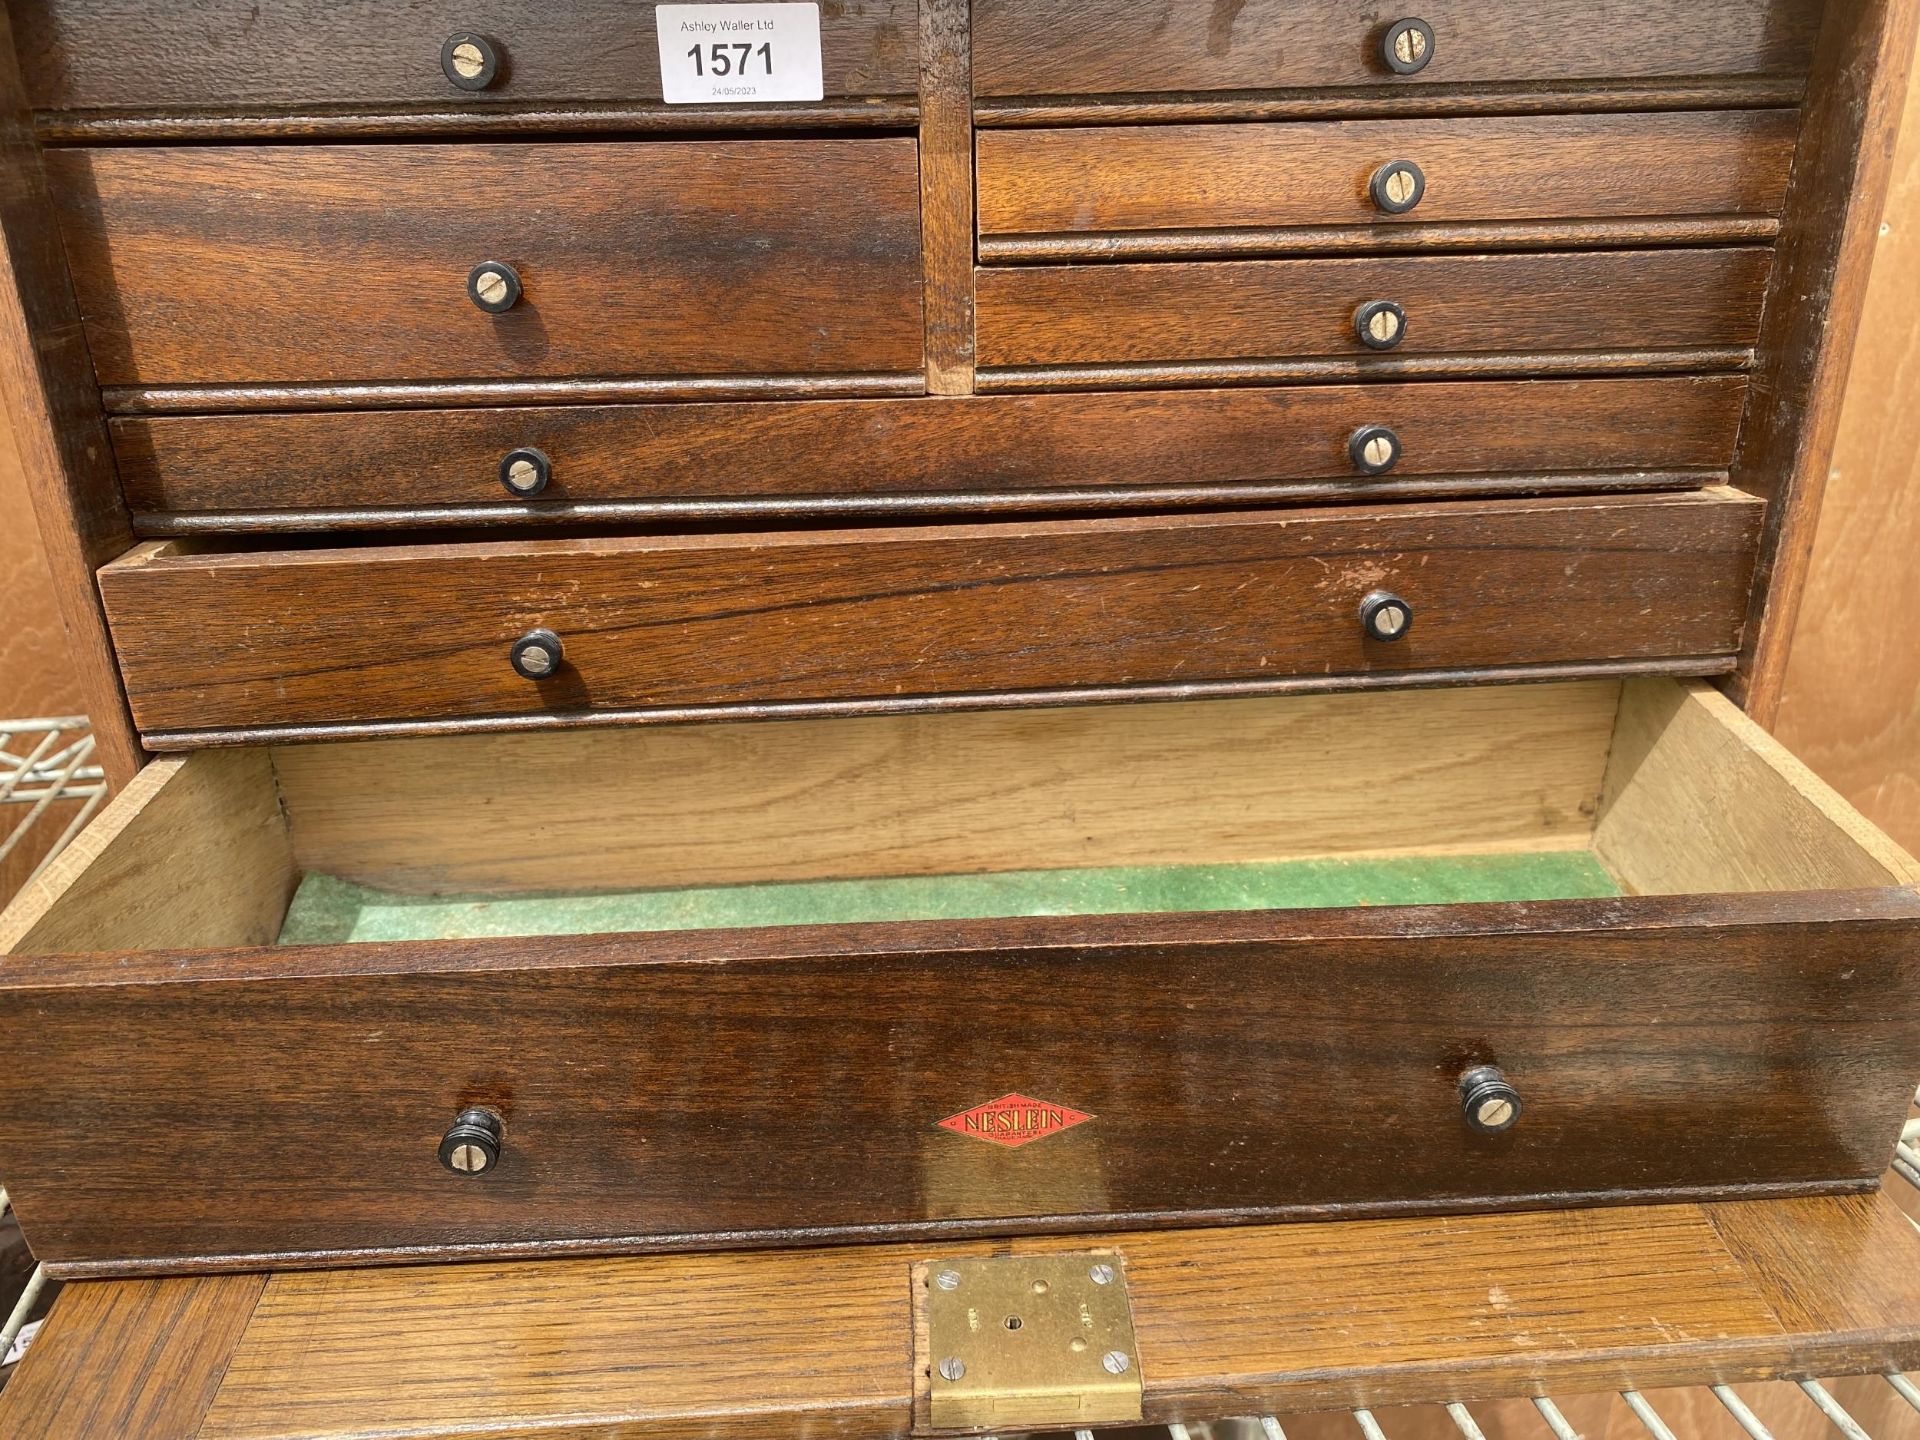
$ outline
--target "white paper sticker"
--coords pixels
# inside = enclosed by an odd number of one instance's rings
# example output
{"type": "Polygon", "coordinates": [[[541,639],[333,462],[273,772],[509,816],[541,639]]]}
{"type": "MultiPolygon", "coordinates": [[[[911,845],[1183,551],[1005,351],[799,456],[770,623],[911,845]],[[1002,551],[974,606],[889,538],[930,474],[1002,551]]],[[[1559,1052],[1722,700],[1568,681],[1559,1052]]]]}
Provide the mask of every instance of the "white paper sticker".
{"type": "Polygon", "coordinates": [[[743,3],[719,4],[658,5],[655,10],[664,101],[670,104],[747,104],[786,101],[817,101],[824,98],[819,9],[817,3],[743,3]]]}
{"type": "Polygon", "coordinates": [[[0,1359],[0,1365],[13,1365],[23,1358],[39,1332],[44,1321],[35,1321],[24,1326],[15,1338],[3,1359],[0,1359]]]}

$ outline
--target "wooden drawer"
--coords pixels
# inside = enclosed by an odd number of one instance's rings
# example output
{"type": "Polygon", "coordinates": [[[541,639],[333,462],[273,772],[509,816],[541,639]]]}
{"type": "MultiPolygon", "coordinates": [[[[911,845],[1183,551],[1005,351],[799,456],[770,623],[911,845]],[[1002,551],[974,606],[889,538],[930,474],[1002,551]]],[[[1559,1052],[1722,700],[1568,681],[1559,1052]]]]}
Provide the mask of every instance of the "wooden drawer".
{"type": "Polygon", "coordinates": [[[1572,12],[1559,0],[1430,0],[1401,13],[1350,0],[1253,0],[1229,7],[1198,0],[1137,0],[1119,5],[1073,0],[975,0],[972,62],[975,93],[983,97],[1279,89],[1332,86],[1491,83],[1806,73],[1821,14],[1820,0],[1664,0],[1572,12]],[[1397,75],[1382,59],[1382,43],[1394,19],[1416,13],[1433,27],[1435,46],[1427,67],[1412,76],[1397,75]]]}
{"type": "Polygon", "coordinates": [[[97,374],[103,385],[509,379],[532,377],[921,371],[923,350],[916,143],[901,138],[546,144],[276,146],[51,150],[45,155],[97,374]],[[525,293],[505,314],[486,313],[468,295],[469,273],[484,262],[501,262],[517,271],[525,293]]]}
{"type": "Polygon", "coordinates": [[[982,368],[1209,361],[1342,362],[1342,373],[1386,373],[1439,361],[1469,365],[1473,357],[1617,354],[1647,358],[1662,350],[1741,352],[1701,358],[1715,364],[1742,363],[1756,341],[1772,252],[1759,246],[1712,249],[1011,267],[978,272],[978,358],[982,368]],[[1375,300],[1394,301],[1407,312],[1404,340],[1392,351],[1370,351],[1355,330],[1358,309],[1375,300]]]}
{"type": "Polygon", "coordinates": [[[1797,113],[1790,110],[1048,129],[982,130],[976,135],[979,227],[982,238],[1118,232],[1295,228],[1721,215],[1777,216],[1782,208],[1797,135],[1797,113]],[[1425,179],[1425,193],[1409,211],[1390,215],[1371,197],[1371,181],[1382,166],[1410,160],[1425,179]]]}
{"type": "MultiPolygon", "coordinates": [[[[9,7],[30,102],[38,108],[211,107],[316,104],[379,106],[423,102],[464,109],[490,102],[661,102],[655,11],[652,0],[578,0],[562,6],[528,0],[396,4],[386,0],[331,0],[324,6],[259,5],[248,0],[198,0],[190,6],[133,0],[24,0],[9,7]],[[495,80],[479,91],[452,84],[442,67],[442,46],[454,34],[477,32],[493,44],[499,61],[495,80]]],[[[821,7],[822,73],[826,97],[914,95],[918,88],[918,9],[915,0],[845,0],[821,7]]]]}
{"type": "Polygon", "coordinates": [[[135,721],[155,744],[178,743],[183,732],[421,720],[572,716],[828,702],[886,705],[917,697],[1030,694],[1173,685],[1360,682],[1473,669],[1608,661],[1729,668],[1742,636],[1763,503],[1720,488],[1693,494],[1483,502],[892,529],[216,553],[175,541],[147,544],[99,572],[102,592],[135,721]],[[1359,612],[1374,591],[1400,594],[1418,620],[1390,644],[1369,638],[1359,612]],[[565,662],[536,682],[509,661],[518,641],[538,630],[557,636],[565,662]]]}
{"type": "Polygon", "coordinates": [[[211,751],[154,763],[0,924],[0,1164],[35,1252],[63,1273],[812,1241],[1406,1212],[1871,1189],[1906,1113],[1920,1028],[1920,870],[1712,691],[1662,679],[956,715],[900,716],[211,751]],[[454,1117],[478,1105],[505,1122],[498,1165],[476,1178],[442,1169],[435,1151],[454,1117]],[[1461,1075],[1493,1065],[1523,1105],[1512,1130],[1480,1134],[1462,1118],[1461,1075]],[[1014,1096],[1009,1125],[969,1126],[968,1114],[1014,1096]]]}
{"type": "Polygon", "coordinates": [[[710,512],[932,507],[948,499],[1063,506],[1102,497],[1200,503],[1234,495],[1315,498],[1452,490],[1673,485],[1725,478],[1746,393],[1743,376],[1491,382],[923,399],[118,418],[111,427],[120,476],[137,523],[150,530],[444,523],[710,512]],[[1370,423],[1390,426],[1404,447],[1392,472],[1371,482],[1357,472],[1349,447],[1355,430],[1370,423]],[[530,447],[547,457],[551,478],[533,503],[517,503],[500,478],[507,456],[530,447]]]}

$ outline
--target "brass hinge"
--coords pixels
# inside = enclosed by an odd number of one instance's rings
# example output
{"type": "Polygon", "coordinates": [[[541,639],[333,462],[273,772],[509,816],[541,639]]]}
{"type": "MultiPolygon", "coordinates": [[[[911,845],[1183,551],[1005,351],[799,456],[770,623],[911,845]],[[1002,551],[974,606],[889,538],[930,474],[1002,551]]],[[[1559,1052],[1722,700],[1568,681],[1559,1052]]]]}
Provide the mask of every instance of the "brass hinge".
{"type": "Polygon", "coordinates": [[[1136,1422],[1142,1418],[1143,1383],[1122,1256],[1113,1252],[1078,1252],[1070,1254],[1006,1256],[925,1262],[913,1266],[915,1342],[917,1421],[931,1430],[990,1432],[1068,1428],[1136,1422]]]}

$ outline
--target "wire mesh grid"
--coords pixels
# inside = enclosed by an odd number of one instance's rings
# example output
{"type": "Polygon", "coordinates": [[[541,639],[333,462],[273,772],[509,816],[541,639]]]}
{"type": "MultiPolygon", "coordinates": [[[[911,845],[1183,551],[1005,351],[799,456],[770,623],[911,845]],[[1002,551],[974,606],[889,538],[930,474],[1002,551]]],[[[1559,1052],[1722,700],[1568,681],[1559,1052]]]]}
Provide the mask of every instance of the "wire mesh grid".
{"type": "MultiPolygon", "coordinates": [[[[30,883],[67,845],[105,801],[107,789],[101,767],[89,763],[95,745],[84,717],[58,717],[0,722],[0,850],[0,864],[24,845],[30,831],[62,812],[62,802],[79,802],[24,883],[30,883]],[[5,806],[24,812],[9,822],[5,806]]],[[[1168,1440],[1288,1440],[1282,1416],[1256,1416],[1201,1425],[1170,1424],[1164,1427],[1168,1440]]],[[[0,1327],[0,1358],[8,1355],[48,1287],[45,1266],[36,1264],[0,1327]]],[[[1799,1391],[1848,1440],[1875,1439],[1819,1379],[1798,1382],[1799,1391]]],[[[1891,1169],[1900,1181],[1920,1192],[1920,1118],[1906,1123],[1891,1169]]],[[[1751,1440],[1776,1440],[1769,1428],[1729,1385],[1712,1385],[1709,1390],[1751,1440]]],[[[1679,1440],[1646,1396],[1629,1389],[1620,1396],[1651,1440],[1679,1440]]],[[[1555,1399],[1540,1396],[1532,1401],[1551,1440],[1582,1440],[1555,1399]]],[[[1479,1425],[1464,1403],[1448,1403],[1443,1407],[1463,1440],[1487,1440],[1479,1425]]],[[[1351,1411],[1360,1440],[1392,1440],[1392,1436],[1369,1408],[1351,1411]]],[[[1883,1378],[1909,1407],[1920,1416],[1920,1387],[1902,1373],[1889,1373],[1883,1378]]],[[[11,1208],[7,1190],[0,1185],[0,1220],[11,1208]]],[[[1095,1431],[1074,1431],[1074,1440],[1095,1440],[1095,1431]]]]}

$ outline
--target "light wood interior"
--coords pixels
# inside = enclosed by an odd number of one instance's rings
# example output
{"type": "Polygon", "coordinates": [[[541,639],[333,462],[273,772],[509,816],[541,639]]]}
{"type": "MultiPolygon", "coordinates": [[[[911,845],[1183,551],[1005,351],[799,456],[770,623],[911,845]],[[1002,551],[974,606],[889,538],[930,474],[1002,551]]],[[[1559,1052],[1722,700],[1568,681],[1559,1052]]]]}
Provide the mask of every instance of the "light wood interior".
{"type": "Polygon", "coordinates": [[[1590,848],[1627,894],[1871,888],[1920,883],[1920,868],[1711,687],[1659,679],[1071,709],[418,739],[211,752],[155,763],[0,921],[0,953],[242,946],[272,941],[300,874],[311,871],[408,894],[540,894],[1049,869],[1212,864],[1362,856],[1466,855],[1590,848]]]}

